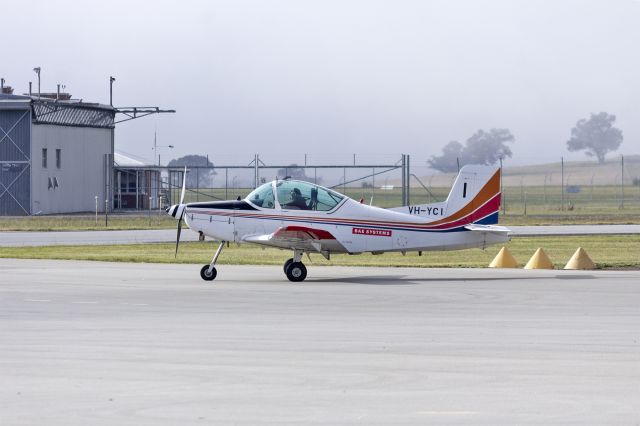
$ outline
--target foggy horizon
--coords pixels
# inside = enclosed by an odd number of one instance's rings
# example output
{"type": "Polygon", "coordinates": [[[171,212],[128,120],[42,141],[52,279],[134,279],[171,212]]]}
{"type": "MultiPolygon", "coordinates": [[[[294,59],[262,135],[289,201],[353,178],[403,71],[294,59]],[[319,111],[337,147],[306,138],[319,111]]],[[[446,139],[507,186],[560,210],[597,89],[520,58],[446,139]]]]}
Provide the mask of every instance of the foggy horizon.
{"type": "Polygon", "coordinates": [[[66,85],[66,92],[90,102],[109,103],[109,76],[114,75],[114,106],[158,106],[178,113],[152,116],[117,125],[115,150],[152,160],[155,130],[159,145],[176,145],[174,150],[161,149],[162,163],[189,154],[208,155],[213,164],[248,163],[256,152],[268,164],[302,162],[305,154],[319,161],[348,163],[354,153],[360,158],[399,158],[401,153],[411,154],[412,165],[423,166],[450,141],[464,142],[479,129],[508,128],[516,138],[507,166],[571,160],[590,160],[583,152],[569,152],[565,144],[578,120],[602,111],[615,115],[625,138],[620,149],[606,158],[639,153],[640,126],[638,116],[640,61],[634,44],[640,37],[640,1],[622,0],[611,2],[597,1],[529,2],[524,1],[384,2],[297,2],[293,1],[173,2],[88,4],[72,1],[34,2],[4,6],[4,33],[16,35],[5,47],[0,74],[18,95],[28,91],[28,81],[38,82],[33,67],[41,66],[42,92],[55,92],[57,82],[66,85]]]}

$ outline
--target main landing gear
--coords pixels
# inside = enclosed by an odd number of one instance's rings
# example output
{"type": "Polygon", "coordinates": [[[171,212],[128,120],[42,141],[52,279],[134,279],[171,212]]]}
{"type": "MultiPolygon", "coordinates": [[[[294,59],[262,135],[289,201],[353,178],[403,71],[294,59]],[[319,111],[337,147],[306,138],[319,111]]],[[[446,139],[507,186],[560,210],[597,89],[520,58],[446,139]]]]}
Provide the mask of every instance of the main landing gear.
{"type": "MultiPolygon", "coordinates": [[[[294,257],[287,260],[283,267],[285,274],[290,281],[295,282],[300,282],[305,280],[307,276],[307,270],[305,266],[301,261],[304,252],[301,250],[294,250],[294,257]]],[[[217,277],[217,272],[215,265],[221,253],[226,241],[221,241],[219,246],[210,264],[205,265],[201,268],[200,275],[203,280],[208,281],[212,281],[217,277]]]]}
{"type": "Polygon", "coordinates": [[[218,258],[221,253],[223,248],[226,243],[225,241],[221,241],[219,246],[210,264],[203,266],[200,272],[201,278],[206,281],[211,281],[215,279],[217,275],[217,271],[215,267],[215,262],[216,264],[218,258]]]}
{"type": "Polygon", "coordinates": [[[307,275],[307,270],[305,266],[301,261],[303,250],[294,250],[294,257],[287,260],[283,267],[285,274],[290,281],[295,282],[299,282],[304,281],[307,275]]]}

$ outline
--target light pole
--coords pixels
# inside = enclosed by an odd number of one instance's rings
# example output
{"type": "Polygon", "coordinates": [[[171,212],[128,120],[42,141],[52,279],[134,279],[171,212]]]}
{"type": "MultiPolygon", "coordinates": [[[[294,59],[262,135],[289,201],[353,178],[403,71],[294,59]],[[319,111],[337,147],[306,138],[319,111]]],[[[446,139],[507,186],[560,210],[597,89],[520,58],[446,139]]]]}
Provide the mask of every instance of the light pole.
{"type": "Polygon", "coordinates": [[[157,145],[157,132],[154,132],[154,144],[153,148],[154,152],[154,155],[157,155],[158,161],[157,165],[160,166],[160,154],[158,153],[158,149],[161,148],[167,148],[172,149],[175,147],[172,145],[161,146],[157,145]]]}
{"type": "Polygon", "coordinates": [[[40,85],[40,77],[41,67],[37,67],[33,68],[33,71],[36,72],[38,79],[38,99],[40,99],[40,92],[41,94],[40,85]]]}

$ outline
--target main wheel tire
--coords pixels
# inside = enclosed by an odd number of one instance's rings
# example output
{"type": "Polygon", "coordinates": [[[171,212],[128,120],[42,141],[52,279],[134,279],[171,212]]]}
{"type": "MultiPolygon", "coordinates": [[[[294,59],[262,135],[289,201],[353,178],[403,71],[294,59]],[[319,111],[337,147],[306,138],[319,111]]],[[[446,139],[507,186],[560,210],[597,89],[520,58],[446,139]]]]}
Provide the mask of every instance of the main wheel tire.
{"type": "Polygon", "coordinates": [[[295,259],[291,258],[284,263],[283,270],[285,273],[285,275],[290,264],[294,262],[294,260],[295,259]]]}
{"type": "Polygon", "coordinates": [[[302,262],[291,262],[285,272],[288,279],[293,282],[299,282],[304,281],[307,275],[307,270],[305,266],[302,262]]]}
{"type": "Polygon", "coordinates": [[[200,272],[201,278],[206,281],[211,281],[215,279],[217,275],[217,271],[215,267],[212,268],[210,272],[209,273],[209,269],[210,265],[206,265],[204,266],[203,266],[200,272]]]}

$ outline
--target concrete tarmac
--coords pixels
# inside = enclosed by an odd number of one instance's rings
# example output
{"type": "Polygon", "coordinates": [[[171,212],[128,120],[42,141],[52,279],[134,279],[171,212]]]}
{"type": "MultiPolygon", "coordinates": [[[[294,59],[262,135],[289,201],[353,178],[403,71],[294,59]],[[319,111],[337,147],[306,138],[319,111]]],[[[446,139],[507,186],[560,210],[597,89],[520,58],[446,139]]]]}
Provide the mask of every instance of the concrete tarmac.
{"type": "MultiPolygon", "coordinates": [[[[175,242],[176,234],[176,229],[161,229],[159,230],[66,231],[44,232],[18,231],[14,232],[0,232],[0,246],[36,246],[59,245],[134,244],[175,242]]],[[[569,225],[547,226],[510,226],[512,237],[531,236],[587,235],[617,235],[640,234],[640,225],[625,224],[627,225],[569,225]]],[[[198,241],[198,234],[185,228],[181,235],[181,241],[198,241]]]]}
{"type": "Polygon", "coordinates": [[[0,425],[147,425],[234,424],[238,425],[363,424],[421,425],[428,424],[638,424],[640,420],[640,271],[555,271],[309,267],[309,279],[299,285],[287,282],[280,267],[221,266],[213,284],[200,280],[198,266],[0,259],[0,425]]]}

